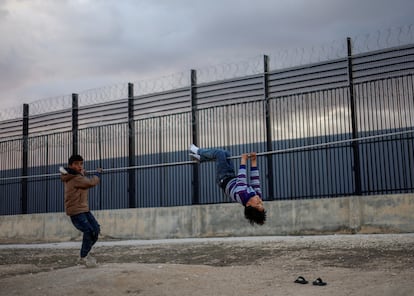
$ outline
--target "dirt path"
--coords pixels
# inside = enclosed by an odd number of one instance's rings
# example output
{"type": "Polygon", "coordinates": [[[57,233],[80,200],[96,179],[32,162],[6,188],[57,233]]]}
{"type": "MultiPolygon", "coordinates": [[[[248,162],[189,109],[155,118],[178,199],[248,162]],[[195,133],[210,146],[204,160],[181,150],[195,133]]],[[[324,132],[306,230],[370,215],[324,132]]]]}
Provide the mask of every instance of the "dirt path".
{"type": "Polygon", "coordinates": [[[66,247],[59,244],[36,246],[30,245],[10,246],[0,245],[0,295],[193,295],[369,295],[382,295],[403,296],[413,295],[414,283],[414,234],[400,235],[345,235],[302,237],[267,237],[243,239],[207,239],[203,240],[148,242],[107,243],[96,246],[93,252],[100,263],[97,268],[89,269],[76,265],[79,242],[66,247]],[[300,285],[292,282],[300,275],[311,281],[306,285],[300,285]],[[320,277],[329,284],[324,287],[313,286],[312,281],[320,277]]]}

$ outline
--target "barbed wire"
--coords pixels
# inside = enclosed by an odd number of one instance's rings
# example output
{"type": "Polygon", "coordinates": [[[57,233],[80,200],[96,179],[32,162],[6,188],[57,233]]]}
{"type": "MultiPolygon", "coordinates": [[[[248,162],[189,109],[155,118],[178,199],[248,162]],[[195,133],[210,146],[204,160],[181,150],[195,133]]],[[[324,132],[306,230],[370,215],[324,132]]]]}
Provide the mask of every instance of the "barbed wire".
{"type": "Polygon", "coordinates": [[[61,96],[50,97],[48,98],[39,100],[29,103],[29,112],[31,116],[45,113],[57,111],[71,108],[72,106],[72,99],[71,95],[63,95],[61,96]]]}
{"type": "Polygon", "coordinates": [[[0,110],[0,120],[5,120],[3,121],[17,119],[21,119],[23,115],[23,108],[20,106],[16,106],[18,107],[13,107],[5,109],[0,110]]]}
{"type": "Polygon", "coordinates": [[[128,83],[120,83],[93,89],[82,91],[78,93],[79,106],[85,106],[97,104],[112,101],[128,98],[128,83]]]}
{"type": "MultiPolygon", "coordinates": [[[[319,46],[313,46],[309,48],[290,48],[282,49],[269,55],[270,59],[270,69],[275,70],[298,66],[326,61],[346,57],[347,55],[347,48],[346,37],[341,41],[336,40],[330,43],[323,44],[319,46]]],[[[405,45],[414,43],[414,25],[408,25],[385,29],[386,30],[379,30],[373,33],[358,35],[351,37],[352,53],[356,54],[405,45]]]]}
{"type": "Polygon", "coordinates": [[[409,44],[414,43],[414,28],[412,24],[404,26],[393,27],[383,30],[378,30],[377,32],[368,34],[360,35],[355,36],[352,40],[352,49],[354,54],[362,53],[377,50],[409,44]]]}
{"type": "Polygon", "coordinates": [[[263,64],[263,56],[257,56],[252,58],[237,62],[227,63],[196,69],[197,73],[197,83],[206,83],[214,81],[230,79],[238,77],[253,75],[263,73],[264,69],[263,64]]]}
{"type": "MultiPolygon", "coordinates": [[[[270,71],[308,64],[316,63],[334,59],[346,57],[347,51],[346,38],[340,41],[336,40],[332,42],[308,48],[282,49],[268,55],[270,59],[269,65],[270,71]]],[[[403,26],[379,30],[374,33],[359,35],[352,38],[352,46],[353,54],[357,54],[371,51],[414,43],[414,28],[411,24],[403,26]]],[[[206,83],[263,73],[263,56],[257,56],[243,61],[226,63],[197,69],[197,83],[206,83]]],[[[182,72],[147,80],[131,81],[134,85],[134,95],[137,96],[183,88],[190,86],[190,71],[182,72]]],[[[128,94],[127,82],[83,91],[79,93],[79,105],[84,106],[102,103],[127,98],[128,94]]],[[[71,95],[63,95],[39,100],[29,104],[30,115],[34,115],[66,109],[71,107],[72,101],[71,95]]],[[[0,110],[0,121],[22,118],[22,107],[14,107],[7,109],[0,110]]]]}
{"type": "MultiPolygon", "coordinates": [[[[66,109],[71,107],[72,102],[71,95],[63,95],[61,96],[52,97],[39,100],[29,103],[29,110],[30,116],[47,113],[66,109]]],[[[0,120],[3,121],[17,119],[21,119],[23,116],[23,106],[16,106],[18,107],[13,107],[5,109],[0,110],[0,120]]]]}
{"type": "Polygon", "coordinates": [[[309,48],[301,47],[303,48],[296,48],[292,49],[288,48],[279,50],[278,52],[273,53],[269,54],[270,62],[269,66],[270,70],[275,70],[321,62],[335,59],[345,57],[347,53],[346,41],[340,41],[336,40],[328,44],[323,44],[319,46],[313,46],[309,48]]]}
{"type": "Polygon", "coordinates": [[[134,85],[134,95],[138,96],[143,95],[154,93],[163,92],[170,90],[182,88],[190,86],[190,71],[186,72],[181,72],[156,78],[146,80],[132,81],[134,85]]]}

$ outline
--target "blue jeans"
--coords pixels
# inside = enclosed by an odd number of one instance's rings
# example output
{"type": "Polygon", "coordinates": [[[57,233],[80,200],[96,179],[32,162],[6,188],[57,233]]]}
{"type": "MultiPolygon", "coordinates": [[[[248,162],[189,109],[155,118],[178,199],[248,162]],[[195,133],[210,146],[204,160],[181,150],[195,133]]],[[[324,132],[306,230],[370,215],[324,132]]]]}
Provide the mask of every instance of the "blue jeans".
{"type": "Polygon", "coordinates": [[[199,148],[198,153],[200,156],[200,162],[211,161],[216,161],[216,181],[219,185],[221,180],[227,177],[235,177],[235,173],[233,165],[231,160],[226,158],[230,157],[230,153],[228,151],[220,149],[205,149],[199,148]]]}
{"type": "Polygon", "coordinates": [[[98,239],[100,231],[100,226],[95,218],[90,211],[85,213],[81,213],[70,217],[72,222],[75,227],[83,233],[83,239],[80,254],[81,258],[86,257],[98,239]]]}

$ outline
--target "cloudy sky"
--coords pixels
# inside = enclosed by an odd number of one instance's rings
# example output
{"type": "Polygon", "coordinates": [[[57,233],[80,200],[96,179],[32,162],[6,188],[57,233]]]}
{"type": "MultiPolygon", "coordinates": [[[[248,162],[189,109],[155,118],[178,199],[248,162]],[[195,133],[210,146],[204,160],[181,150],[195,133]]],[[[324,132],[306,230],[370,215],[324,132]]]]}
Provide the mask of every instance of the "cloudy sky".
{"type": "Polygon", "coordinates": [[[271,54],[287,48],[306,48],[359,35],[371,34],[388,28],[406,26],[413,23],[414,0],[406,0],[207,0],[0,0],[0,99],[3,110],[42,99],[63,95],[113,84],[152,79],[181,72],[247,59],[264,54],[271,54]]]}

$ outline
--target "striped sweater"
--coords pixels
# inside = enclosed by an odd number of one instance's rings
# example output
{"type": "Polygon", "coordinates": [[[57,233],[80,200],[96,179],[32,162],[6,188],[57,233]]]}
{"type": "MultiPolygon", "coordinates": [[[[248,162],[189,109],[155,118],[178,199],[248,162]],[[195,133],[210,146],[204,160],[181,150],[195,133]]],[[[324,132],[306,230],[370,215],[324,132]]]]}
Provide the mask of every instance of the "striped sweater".
{"type": "Polygon", "coordinates": [[[240,165],[237,177],[229,181],[229,182],[226,186],[225,191],[226,195],[230,197],[234,202],[237,202],[245,206],[251,197],[257,195],[261,198],[261,191],[260,184],[259,171],[257,167],[250,167],[250,184],[247,183],[247,174],[246,165],[240,165]]]}

